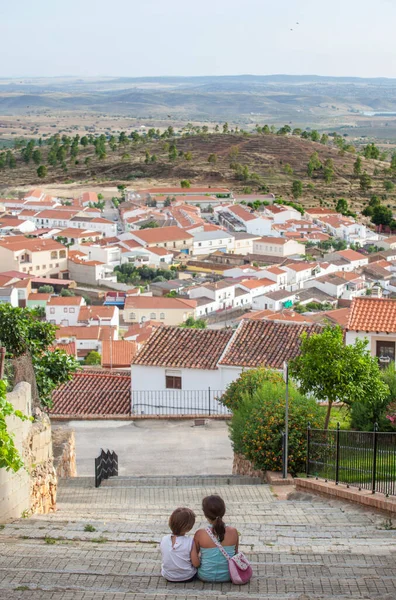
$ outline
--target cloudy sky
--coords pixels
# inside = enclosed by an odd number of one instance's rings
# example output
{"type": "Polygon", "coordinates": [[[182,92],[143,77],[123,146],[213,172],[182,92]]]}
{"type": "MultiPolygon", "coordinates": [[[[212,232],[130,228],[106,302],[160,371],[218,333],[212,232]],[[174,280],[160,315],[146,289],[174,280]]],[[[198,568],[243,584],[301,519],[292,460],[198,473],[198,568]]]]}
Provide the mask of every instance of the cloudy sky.
{"type": "Polygon", "coordinates": [[[2,50],[0,77],[79,75],[84,76],[112,75],[127,76],[265,74],[310,74],[344,76],[396,77],[396,48],[395,44],[396,0],[276,0],[109,0],[35,0],[15,0],[9,3],[4,0],[0,3],[0,35],[2,50]]]}

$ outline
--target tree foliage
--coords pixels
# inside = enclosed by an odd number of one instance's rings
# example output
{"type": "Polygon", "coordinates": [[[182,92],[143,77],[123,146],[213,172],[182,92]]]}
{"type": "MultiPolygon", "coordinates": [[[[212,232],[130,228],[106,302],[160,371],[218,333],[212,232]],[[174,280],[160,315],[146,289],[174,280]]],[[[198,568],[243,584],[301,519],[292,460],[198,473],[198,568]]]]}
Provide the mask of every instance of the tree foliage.
{"type": "Polygon", "coordinates": [[[42,405],[50,407],[52,403],[51,396],[53,391],[60,385],[68,381],[79,368],[78,362],[71,356],[60,350],[50,351],[49,349],[56,341],[56,327],[48,322],[39,320],[38,315],[35,310],[25,308],[13,307],[8,304],[2,304],[0,308],[0,344],[6,347],[8,357],[15,358],[30,354],[35,374],[39,397],[42,405]]]}
{"type": "Polygon", "coordinates": [[[341,327],[326,327],[322,333],[309,336],[305,333],[302,335],[301,354],[290,363],[290,373],[299,383],[301,392],[312,394],[319,400],[329,403],[324,427],[328,428],[332,403],[342,402],[350,406],[357,401],[361,401],[369,397],[379,400],[387,395],[388,389],[382,380],[377,360],[370,355],[367,340],[356,339],[354,345],[344,345],[343,334],[341,327]]]}
{"type": "Polygon", "coordinates": [[[92,350],[93,351],[89,352],[84,361],[85,366],[86,365],[100,365],[101,363],[101,357],[100,353],[92,350]]]}
{"type": "Polygon", "coordinates": [[[11,403],[7,401],[6,393],[7,389],[5,381],[0,380],[0,469],[16,472],[20,470],[23,466],[23,461],[15,445],[13,435],[8,431],[6,419],[8,417],[13,416],[23,421],[29,418],[20,411],[19,410],[15,410],[11,403]]]}
{"type": "Polygon", "coordinates": [[[201,319],[196,319],[193,317],[188,317],[185,322],[180,325],[180,327],[187,328],[201,329],[205,329],[207,325],[205,320],[201,319]]]}

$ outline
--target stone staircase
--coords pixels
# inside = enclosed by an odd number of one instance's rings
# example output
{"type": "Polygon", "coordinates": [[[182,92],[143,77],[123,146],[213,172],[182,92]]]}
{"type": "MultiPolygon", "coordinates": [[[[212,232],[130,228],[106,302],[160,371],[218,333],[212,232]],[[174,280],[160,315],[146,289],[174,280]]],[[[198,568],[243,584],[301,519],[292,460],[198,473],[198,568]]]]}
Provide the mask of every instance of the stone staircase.
{"type": "Polygon", "coordinates": [[[0,598],[6,600],[257,600],[326,600],[354,598],[396,600],[396,531],[385,515],[370,512],[349,504],[297,494],[294,500],[280,500],[258,479],[229,476],[204,476],[200,477],[119,477],[105,482],[96,490],[92,478],[77,478],[63,481],[59,490],[57,512],[51,515],[37,516],[7,524],[0,529],[0,598]],[[240,587],[229,584],[204,584],[198,581],[188,584],[169,584],[160,577],[160,559],[158,543],[167,530],[167,519],[175,507],[186,504],[197,513],[197,527],[204,524],[200,507],[202,497],[211,493],[219,493],[227,504],[227,520],[238,528],[241,534],[241,549],[250,557],[255,576],[247,586],[240,587]]]}

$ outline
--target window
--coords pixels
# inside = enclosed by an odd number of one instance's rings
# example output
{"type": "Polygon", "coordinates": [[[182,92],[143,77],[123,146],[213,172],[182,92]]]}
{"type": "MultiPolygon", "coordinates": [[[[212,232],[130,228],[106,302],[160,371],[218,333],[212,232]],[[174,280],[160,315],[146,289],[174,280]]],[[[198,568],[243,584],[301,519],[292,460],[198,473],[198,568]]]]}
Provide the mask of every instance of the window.
{"type": "Polygon", "coordinates": [[[59,258],[66,258],[66,250],[61,250],[59,253],[59,258]]]}
{"type": "Polygon", "coordinates": [[[133,311],[131,314],[130,312],[130,318],[131,320],[135,320],[136,319],[136,315],[133,311]]]}
{"type": "Polygon", "coordinates": [[[51,264],[49,264],[49,268],[52,269],[53,265],[51,264]]]}
{"type": "Polygon", "coordinates": [[[166,373],[166,389],[177,389],[181,390],[182,388],[182,380],[181,375],[167,375],[166,373]]]}
{"type": "Polygon", "coordinates": [[[395,362],[395,342],[389,341],[376,341],[376,354],[379,360],[380,368],[386,368],[390,362],[395,362]]]}
{"type": "Polygon", "coordinates": [[[50,309],[50,314],[55,314],[55,309],[56,308],[52,307],[50,309]]]}
{"type": "Polygon", "coordinates": [[[59,267],[59,263],[55,263],[57,264],[54,266],[59,267]]]}
{"type": "Polygon", "coordinates": [[[164,320],[165,318],[165,313],[160,313],[160,320],[164,320]]]}
{"type": "Polygon", "coordinates": [[[71,308],[73,307],[69,308],[69,313],[75,313],[75,308],[71,308]]]}
{"type": "Polygon", "coordinates": [[[67,307],[64,307],[64,312],[67,313],[68,312],[67,307]]]}
{"type": "Polygon", "coordinates": [[[36,270],[40,270],[38,269],[40,268],[37,264],[36,269],[36,270]]]}
{"type": "Polygon", "coordinates": [[[56,259],[58,258],[58,254],[57,251],[51,251],[51,261],[52,259],[56,259]]]}
{"type": "Polygon", "coordinates": [[[150,319],[155,320],[156,318],[156,313],[150,313],[150,319]]]}

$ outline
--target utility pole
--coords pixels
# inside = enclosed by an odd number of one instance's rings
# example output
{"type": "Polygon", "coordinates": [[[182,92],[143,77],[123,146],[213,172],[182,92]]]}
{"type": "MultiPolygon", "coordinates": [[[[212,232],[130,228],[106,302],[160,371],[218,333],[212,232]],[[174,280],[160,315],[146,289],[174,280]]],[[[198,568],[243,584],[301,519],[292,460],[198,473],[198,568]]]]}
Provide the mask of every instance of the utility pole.
{"type": "Polygon", "coordinates": [[[288,465],[288,447],[289,413],[289,401],[288,386],[289,382],[288,363],[285,361],[283,364],[283,378],[285,382],[286,386],[285,391],[285,430],[283,456],[284,456],[283,465],[283,479],[287,479],[288,465]]]}

